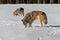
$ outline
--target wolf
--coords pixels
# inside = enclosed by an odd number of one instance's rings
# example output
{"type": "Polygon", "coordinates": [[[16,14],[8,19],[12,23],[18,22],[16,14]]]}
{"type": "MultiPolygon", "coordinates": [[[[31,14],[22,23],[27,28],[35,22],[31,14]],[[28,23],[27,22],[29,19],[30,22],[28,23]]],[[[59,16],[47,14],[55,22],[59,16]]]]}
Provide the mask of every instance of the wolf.
{"type": "Polygon", "coordinates": [[[35,19],[38,19],[41,23],[40,22],[40,27],[42,27],[46,25],[47,23],[47,16],[45,12],[41,11],[34,11],[27,13],[22,20],[22,21],[26,28],[28,23],[30,27],[31,25],[35,19]],[[43,24],[44,24],[44,25],[43,26],[43,24]]]}
{"type": "Polygon", "coordinates": [[[21,21],[22,21],[26,28],[28,23],[30,28],[32,21],[31,17],[32,19],[32,14],[31,13],[27,13],[21,21]]]}
{"type": "Polygon", "coordinates": [[[22,14],[24,17],[24,8],[21,7],[21,8],[16,9],[13,13],[14,16],[17,16],[22,14]]]}

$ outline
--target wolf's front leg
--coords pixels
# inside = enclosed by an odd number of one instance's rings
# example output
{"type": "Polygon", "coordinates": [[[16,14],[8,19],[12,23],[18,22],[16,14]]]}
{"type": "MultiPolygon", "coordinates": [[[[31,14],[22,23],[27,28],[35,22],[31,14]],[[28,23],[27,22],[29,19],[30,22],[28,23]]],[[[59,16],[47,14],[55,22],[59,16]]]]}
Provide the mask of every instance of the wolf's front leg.
{"type": "Polygon", "coordinates": [[[24,17],[24,12],[23,15],[24,17]]]}
{"type": "Polygon", "coordinates": [[[27,28],[27,25],[25,25],[25,28],[27,28]]]}
{"type": "Polygon", "coordinates": [[[29,23],[29,27],[33,27],[30,25],[33,23],[29,23]]]}

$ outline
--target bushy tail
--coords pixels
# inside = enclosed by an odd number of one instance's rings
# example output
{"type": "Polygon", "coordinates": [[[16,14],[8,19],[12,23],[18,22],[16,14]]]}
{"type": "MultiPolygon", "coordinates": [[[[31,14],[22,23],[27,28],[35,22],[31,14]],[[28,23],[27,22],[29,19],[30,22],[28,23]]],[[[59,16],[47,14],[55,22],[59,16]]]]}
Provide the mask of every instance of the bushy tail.
{"type": "Polygon", "coordinates": [[[47,16],[45,12],[42,13],[42,14],[44,17],[45,24],[47,24],[48,23],[47,18],[47,16]]]}

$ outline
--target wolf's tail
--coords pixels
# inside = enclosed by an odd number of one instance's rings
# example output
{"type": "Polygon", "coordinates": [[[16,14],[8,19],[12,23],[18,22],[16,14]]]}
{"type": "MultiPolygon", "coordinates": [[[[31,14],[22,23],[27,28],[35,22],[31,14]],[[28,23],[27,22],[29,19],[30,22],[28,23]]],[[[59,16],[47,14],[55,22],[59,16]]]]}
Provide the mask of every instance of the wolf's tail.
{"type": "Polygon", "coordinates": [[[48,23],[47,18],[47,16],[45,12],[42,13],[42,14],[44,17],[45,24],[47,24],[48,23]]]}

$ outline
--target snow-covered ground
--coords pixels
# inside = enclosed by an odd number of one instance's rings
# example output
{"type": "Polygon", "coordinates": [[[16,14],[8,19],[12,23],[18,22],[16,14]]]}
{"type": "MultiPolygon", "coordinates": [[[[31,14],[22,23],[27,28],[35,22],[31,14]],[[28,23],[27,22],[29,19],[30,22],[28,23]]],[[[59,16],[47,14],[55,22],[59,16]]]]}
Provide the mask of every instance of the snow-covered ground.
{"type": "Polygon", "coordinates": [[[41,4],[43,5],[39,4],[32,4],[34,5],[30,4],[0,4],[0,40],[60,40],[60,27],[51,27],[48,25],[60,25],[60,4],[41,4]],[[37,20],[34,21],[32,25],[32,27],[25,28],[21,20],[23,17],[24,16],[20,16],[22,15],[15,17],[17,16],[13,16],[13,12],[18,8],[23,7],[24,9],[24,13],[26,14],[28,12],[35,10],[35,11],[38,10],[43,11],[47,14],[48,20],[48,22],[47,27],[43,28],[37,27],[40,26],[39,21],[37,20]],[[49,26],[49,27],[48,28],[48,26],[49,26]]]}

